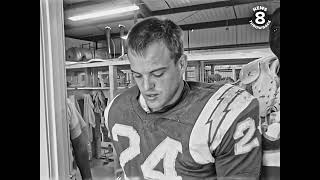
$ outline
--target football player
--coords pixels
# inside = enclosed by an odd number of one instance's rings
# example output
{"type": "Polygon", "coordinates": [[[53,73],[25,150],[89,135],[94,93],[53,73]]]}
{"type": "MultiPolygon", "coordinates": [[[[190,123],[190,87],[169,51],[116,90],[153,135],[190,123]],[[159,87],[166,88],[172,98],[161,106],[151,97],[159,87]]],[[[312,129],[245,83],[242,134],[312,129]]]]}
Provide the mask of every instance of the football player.
{"type": "Polygon", "coordinates": [[[261,124],[261,132],[263,135],[262,141],[263,155],[263,160],[261,176],[261,180],[276,180],[280,179],[280,7],[273,12],[269,32],[269,41],[271,50],[274,54],[274,55],[258,59],[244,66],[240,72],[241,86],[253,94],[259,101],[261,124]]]}
{"type": "Polygon", "coordinates": [[[181,28],[170,20],[152,17],[143,20],[135,24],[129,31],[127,41],[129,62],[136,85],[114,98],[105,109],[105,123],[109,130],[118,158],[122,173],[121,179],[135,179],[140,180],[147,179],[166,180],[225,179],[250,180],[259,178],[262,157],[261,144],[261,134],[258,129],[259,121],[259,104],[257,99],[242,88],[228,84],[220,85],[213,85],[197,82],[184,81],[183,76],[187,66],[187,57],[183,52],[183,32],[181,28]]]}
{"type": "Polygon", "coordinates": [[[278,63],[275,70],[276,77],[278,82],[277,85],[277,89],[274,96],[270,101],[272,102],[268,108],[267,107],[267,112],[266,117],[263,122],[266,128],[263,128],[263,160],[261,180],[280,180],[280,7],[273,12],[272,19],[269,32],[269,41],[272,52],[276,55],[278,63]]]}

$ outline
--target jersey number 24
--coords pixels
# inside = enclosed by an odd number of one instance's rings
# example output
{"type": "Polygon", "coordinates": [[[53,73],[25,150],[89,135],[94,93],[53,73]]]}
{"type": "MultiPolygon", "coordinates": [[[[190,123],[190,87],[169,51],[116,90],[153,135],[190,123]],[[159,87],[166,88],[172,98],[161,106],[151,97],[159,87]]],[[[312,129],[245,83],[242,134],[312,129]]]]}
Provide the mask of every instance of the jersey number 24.
{"type": "MultiPolygon", "coordinates": [[[[182,153],[182,143],[169,137],[167,137],[159,144],[141,165],[141,169],[145,179],[157,179],[182,180],[182,177],[177,175],[175,168],[175,161],[179,152],[182,153]],[[164,173],[161,172],[154,169],[161,159],[163,159],[163,165],[164,173]]],[[[118,142],[118,136],[123,136],[129,138],[129,147],[121,152],[119,158],[120,164],[123,169],[127,162],[131,160],[135,157],[140,154],[140,136],[134,128],[130,126],[119,124],[115,124],[112,129],[113,139],[118,142]]],[[[234,151],[235,149],[235,155],[241,154],[249,152],[253,148],[259,145],[258,139],[254,138],[251,142],[248,142],[254,134],[256,128],[254,120],[248,117],[247,119],[239,123],[234,134],[234,139],[243,138],[235,144],[234,151]],[[247,133],[244,136],[243,132],[248,129],[247,133]]]]}

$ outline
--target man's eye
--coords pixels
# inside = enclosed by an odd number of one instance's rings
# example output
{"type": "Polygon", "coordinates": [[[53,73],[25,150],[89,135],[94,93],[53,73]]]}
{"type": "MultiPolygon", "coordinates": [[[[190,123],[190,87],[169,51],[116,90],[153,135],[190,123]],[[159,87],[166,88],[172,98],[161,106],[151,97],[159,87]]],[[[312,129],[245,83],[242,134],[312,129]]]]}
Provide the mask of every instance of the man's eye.
{"type": "Polygon", "coordinates": [[[141,78],[143,76],[139,75],[141,74],[133,73],[133,76],[136,78],[141,78]]]}
{"type": "Polygon", "coordinates": [[[163,72],[159,73],[153,73],[153,76],[158,77],[160,77],[165,73],[163,72]]]}

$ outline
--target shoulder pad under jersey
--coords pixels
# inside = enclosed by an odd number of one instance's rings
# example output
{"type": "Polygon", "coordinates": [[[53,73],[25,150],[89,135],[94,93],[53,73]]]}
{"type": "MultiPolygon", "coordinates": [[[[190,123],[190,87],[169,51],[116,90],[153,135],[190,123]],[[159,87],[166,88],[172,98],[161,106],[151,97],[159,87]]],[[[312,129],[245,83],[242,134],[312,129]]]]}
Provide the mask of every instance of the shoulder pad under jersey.
{"type": "Polygon", "coordinates": [[[249,63],[242,67],[242,68],[240,72],[239,78],[241,82],[241,84],[245,84],[246,85],[251,83],[258,79],[259,76],[261,72],[261,65],[265,66],[268,70],[264,72],[268,72],[267,71],[272,73],[276,71],[276,69],[279,64],[278,60],[277,60],[276,56],[268,56],[266,57],[260,58],[249,63]],[[269,69],[269,64],[271,64],[270,68],[269,69]]]}
{"type": "Polygon", "coordinates": [[[240,84],[245,86],[250,85],[254,96],[258,98],[260,106],[260,116],[265,116],[267,107],[271,105],[272,99],[274,99],[274,95],[276,94],[277,86],[279,83],[279,79],[276,73],[279,63],[275,56],[269,56],[267,57],[261,58],[249,63],[243,67],[240,73],[240,79],[241,83],[240,84]]]}

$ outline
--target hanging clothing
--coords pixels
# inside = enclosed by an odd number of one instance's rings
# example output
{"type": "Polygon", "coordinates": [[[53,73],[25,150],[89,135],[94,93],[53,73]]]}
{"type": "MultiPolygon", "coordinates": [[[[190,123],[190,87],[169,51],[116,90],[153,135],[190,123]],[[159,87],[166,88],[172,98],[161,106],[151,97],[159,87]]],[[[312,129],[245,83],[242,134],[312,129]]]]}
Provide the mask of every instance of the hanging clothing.
{"type": "Polygon", "coordinates": [[[103,114],[104,110],[106,107],[105,101],[105,97],[102,91],[92,91],[91,93],[94,106],[94,110],[95,120],[96,125],[94,129],[93,127],[93,147],[94,151],[93,156],[97,158],[98,160],[101,156],[101,136],[102,136],[100,128],[101,128],[101,123],[105,123],[101,121],[103,121],[103,114]]]}
{"type": "MultiPolygon", "coordinates": [[[[67,99],[67,121],[69,129],[68,134],[69,138],[72,140],[80,136],[81,133],[84,132],[87,127],[87,125],[83,119],[81,115],[76,106],[76,104],[78,104],[73,95],[72,97],[68,98],[67,99]]],[[[70,141],[69,146],[69,171],[72,176],[75,177],[77,172],[77,167],[73,154],[73,149],[70,141]]]]}
{"type": "Polygon", "coordinates": [[[93,110],[94,108],[94,104],[93,104],[91,96],[89,94],[85,94],[83,95],[84,97],[84,114],[83,116],[84,120],[90,124],[94,127],[95,127],[95,118],[93,110]]]}
{"type": "Polygon", "coordinates": [[[93,132],[93,142],[91,143],[92,145],[92,156],[96,158],[96,159],[100,159],[101,155],[101,136],[102,136],[100,131],[101,121],[101,114],[99,113],[94,112],[96,124],[95,128],[92,128],[93,132]]]}
{"type": "Polygon", "coordinates": [[[102,91],[92,91],[92,97],[94,105],[94,112],[99,113],[103,113],[105,108],[106,108],[105,99],[105,97],[102,91]]]}
{"type": "Polygon", "coordinates": [[[86,122],[84,121],[80,113],[77,109],[75,104],[71,99],[67,98],[67,119],[69,123],[69,126],[71,139],[74,139],[78,137],[86,126],[87,126],[86,122]]]}
{"type": "Polygon", "coordinates": [[[94,106],[94,105],[91,98],[90,94],[85,94],[83,95],[84,99],[84,111],[83,118],[86,123],[88,123],[88,133],[89,141],[91,142],[93,141],[92,128],[96,126],[95,119],[94,110],[93,112],[94,106]]]}
{"type": "Polygon", "coordinates": [[[72,102],[79,113],[82,114],[81,111],[79,104],[75,96],[76,95],[72,95],[67,98],[72,102]]]}

